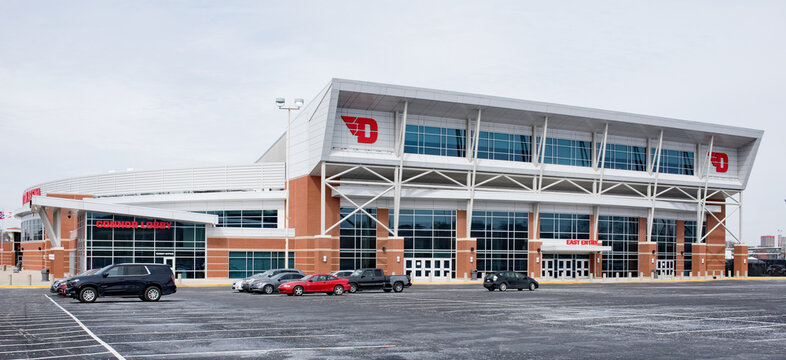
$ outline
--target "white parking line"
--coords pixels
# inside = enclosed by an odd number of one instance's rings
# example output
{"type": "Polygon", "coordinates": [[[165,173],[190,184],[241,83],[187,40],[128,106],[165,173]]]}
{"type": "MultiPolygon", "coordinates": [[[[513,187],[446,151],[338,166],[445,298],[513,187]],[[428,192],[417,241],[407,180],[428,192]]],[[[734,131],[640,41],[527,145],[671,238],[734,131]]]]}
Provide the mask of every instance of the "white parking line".
{"type": "Polygon", "coordinates": [[[719,332],[734,331],[752,329],[765,328],[778,327],[782,327],[786,326],[786,324],[773,324],[769,325],[765,325],[744,327],[712,329],[685,330],[678,331],[666,332],[657,333],[657,335],[669,335],[687,333],[715,332],[719,332]]]}
{"type": "Polygon", "coordinates": [[[47,295],[45,295],[49,300],[69,316],[89,335],[105,348],[111,353],[119,360],[125,360],[125,358],[121,355],[113,348],[98,337],[91,331],[76,317],[61,306],[47,295]]]}
{"type": "Polygon", "coordinates": [[[223,341],[234,340],[257,339],[287,339],[291,338],[328,337],[334,337],[341,336],[344,334],[314,334],[310,335],[283,335],[261,336],[238,337],[228,338],[200,338],[178,339],[154,340],[133,341],[125,342],[112,342],[112,344],[117,345],[143,344],[148,343],[158,343],[163,342],[167,343],[172,342],[183,342],[198,341],[202,342],[207,341],[223,341]]]}
{"type": "MultiPolygon", "coordinates": [[[[38,346],[44,345],[59,344],[69,343],[93,341],[90,337],[82,339],[76,340],[55,341],[49,342],[35,342],[35,345],[38,346]]],[[[0,345],[0,347],[22,346],[24,345],[18,343],[0,345]]]]}
{"type": "Polygon", "coordinates": [[[393,344],[387,344],[385,345],[348,346],[332,347],[319,347],[297,348],[283,348],[275,349],[253,350],[218,351],[208,352],[173,353],[163,354],[154,354],[130,355],[129,358],[150,358],[175,357],[204,356],[215,356],[213,357],[232,355],[247,355],[264,354],[272,352],[314,351],[323,350],[346,350],[369,349],[391,348],[397,346],[393,344]]]}
{"type": "Polygon", "coordinates": [[[101,352],[82,354],[59,355],[40,357],[33,358],[29,357],[28,357],[16,359],[14,360],[20,360],[22,359],[27,360],[37,360],[56,359],[76,357],[86,357],[94,355],[109,354],[108,350],[103,352],[101,352]]]}
{"type": "MultiPolygon", "coordinates": [[[[92,345],[81,346],[65,347],[47,348],[43,349],[28,349],[22,350],[4,351],[0,351],[0,355],[3,354],[25,353],[34,352],[40,352],[57,350],[61,350],[76,349],[93,347],[102,346],[99,344],[92,345]]],[[[24,346],[23,344],[19,346],[24,346]]]]}
{"type": "Polygon", "coordinates": [[[786,341],[786,338],[774,338],[772,339],[767,339],[749,340],[746,341],[750,342],[762,342],[779,341],[786,341]]]}
{"type": "Polygon", "coordinates": [[[111,334],[103,333],[101,335],[102,337],[115,336],[142,335],[151,335],[174,334],[204,333],[227,332],[250,332],[254,331],[281,330],[298,330],[309,329],[306,327],[267,327],[265,328],[250,328],[228,329],[195,330],[172,331],[164,332],[156,332],[158,331],[150,332],[124,333],[109,333],[111,334]]]}
{"type": "MultiPolygon", "coordinates": [[[[702,320],[727,321],[736,322],[756,322],[746,319],[757,318],[762,318],[783,317],[786,315],[761,315],[757,316],[731,317],[708,318],[706,317],[692,317],[686,316],[682,318],[667,320],[662,319],[658,320],[658,323],[669,322],[678,322],[702,320]]],[[[646,324],[653,324],[652,319],[647,321],[630,322],[620,323],[606,323],[586,325],[588,327],[599,327],[608,326],[615,327],[646,324]]],[[[768,322],[760,322],[765,324],[768,322]]]]}

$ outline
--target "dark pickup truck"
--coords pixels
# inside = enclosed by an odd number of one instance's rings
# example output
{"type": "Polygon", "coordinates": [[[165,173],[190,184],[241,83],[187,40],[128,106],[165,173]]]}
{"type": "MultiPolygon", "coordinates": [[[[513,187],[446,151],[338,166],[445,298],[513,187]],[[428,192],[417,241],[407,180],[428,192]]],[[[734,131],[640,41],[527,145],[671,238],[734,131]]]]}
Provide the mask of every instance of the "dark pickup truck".
{"type": "Polygon", "coordinates": [[[360,290],[372,290],[381,289],[386,292],[394,291],[399,292],[403,291],[404,287],[412,286],[408,275],[385,275],[382,269],[374,268],[356,269],[348,278],[350,286],[350,294],[360,290]]]}

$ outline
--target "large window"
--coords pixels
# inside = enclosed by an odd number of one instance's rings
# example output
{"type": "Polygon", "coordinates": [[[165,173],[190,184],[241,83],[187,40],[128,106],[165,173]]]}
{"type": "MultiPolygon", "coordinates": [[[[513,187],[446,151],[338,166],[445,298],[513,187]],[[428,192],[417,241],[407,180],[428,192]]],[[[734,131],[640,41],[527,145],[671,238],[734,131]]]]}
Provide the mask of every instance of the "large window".
{"type": "Polygon", "coordinates": [[[657,248],[658,260],[676,260],[676,220],[654,219],[652,230],[652,241],[657,242],[657,248]]]}
{"type": "Polygon", "coordinates": [[[464,129],[445,128],[415,125],[407,125],[406,129],[404,153],[462,157],[466,155],[466,133],[464,129]]]}
{"type": "Polygon", "coordinates": [[[612,251],[603,253],[603,272],[608,277],[618,277],[637,276],[638,270],[638,223],[639,217],[599,216],[598,221],[598,239],[601,240],[603,245],[612,247],[612,251]]]}
{"type": "Polygon", "coordinates": [[[524,135],[500,133],[482,131],[479,133],[478,146],[478,158],[523,162],[530,162],[531,158],[530,151],[531,151],[530,136],[524,135]]]}
{"type": "MultiPolygon", "coordinates": [[[[657,170],[662,173],[686,175],[694,175],[694,153],[689,151],[672,150],[668,149],[662,149],[661,152],[660,165],[657,170]]],[[[657,149],[653,148],[652,151],[652,161],[655,162],[657,149]]]]}
{"type": "Polygon", "coordinates": [[[162,263],[168,258],[174,260],[175,272],[185,278],[205,278],[205,225],[108,214],[96,213],[86,213],[86,269],[99,268],[107,265],[133,262],[162,263]]]}
{"type": "Polygon", "coordinates": [[[44,233],[42,221],[38,216],[30,219],[23,220],[21,223],[21,241],[24,242],[36,241],[40,241],[44,240],[44,233]]]}
{"type": "Polygon", "coordinates": [[[471,237],[477,239],[477,247],[476,251],[477,261],[477,268],[478,272],[495,271],[520,271],[527,272],[528,236],[528,212],[490,212],[478,211],[473,213],[471,231],[471,237]]]}
{"type": "MultiPolygon", "coordinates": [[[[361,212],[357,212],[340,224],[340,270],[364,268],[376,268],[376,235],[377,237],[376,223],[372,218],[361,212]]],[[[342,208],[339,215],[342,219],[355,209],[350,208],[342,208]]],[[[374,216],[376,216],[376,209],[368,209],[367,211],[374,216]]]]}
{"type": "MultiPolygon", "coordinates": [[[[285,268],[285,252],[257,251],[231,251],[229,254],[229,278],[244,278],[267,270],[274,269],[285,268]]],[[[289,268],[294,268],[295,260],[295,252],[289,252],[289,268]]]]}
{"type": "Polygon", "coordinates": [[[540,238],[545,239],[590,239],[590,222],[589,215],[571,214],[540,213],[540,238]]]}
{"type": "Polygon", "coordinates": [[[278,220],[278,214],[277,210],[226,210],[222,211],[201,211],[201,213],[213,214],[218,216],[218,222],[217,227],[253,228],[277,228],[278,220]]]}
{"type": "MultiPolygon", "coordinates": [[[[614,144],[606,144],[606,149],[604,159],[604,168],[611,169],[629,170],[636,171],[645,171],[646,167],[646,147],[614,144]]],[[[597,143],[598,155],[600,158],[602,151],[601,143],[597,143]]]]}
{"type": "MultiPolygon", "coordinates": [[[[456,215],[456,210],[402,210],[399,219],[399,236],[404,237],[404,245],[405,257],[428,258],[448,258],[455,257],[456,215]]],[[[392,225],[394,215],[391,210],[390,221],[392,225]]]]}
{"type": "MultiPolygon", "coordinates": [[[[587,141],[564,139],[550,138],[546,138],[544,157],[544,163],[551,164],[591,167],[591,142],[587,141]]],[[[538,140],[539,144],[541,140],[539,136],[538,140]]]]}

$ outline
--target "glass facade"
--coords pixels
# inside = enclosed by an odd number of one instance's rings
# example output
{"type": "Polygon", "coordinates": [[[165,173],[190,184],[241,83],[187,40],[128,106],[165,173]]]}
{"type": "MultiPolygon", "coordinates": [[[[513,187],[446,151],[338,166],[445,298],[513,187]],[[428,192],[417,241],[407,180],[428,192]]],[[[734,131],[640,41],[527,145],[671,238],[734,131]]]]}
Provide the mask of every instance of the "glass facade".
{"type": "Polygon", "coordinates": [[[575,239],[582,240],[590,238],[590,222],[589,215],[572,214],[540,213],[540,239],[575,239]]]}
{"type": "Polygon", "coordinates": [[[164,259],[174,259],[175,274],[181,274],[183,278],[205,278],[205,225],[175,222],[163,220],[88,212],[86,216],[86,234],[85,245],[86,269],[98,268],[112,264],[137,262],[152,263],[164,263],[164,259]]]}
{"type": "Polygon", "coordinates": [[[477,260],[476,264],[478,272],[495,271],[528,271],[527,257],[528,251],[528,212],[491,212],[477,211],[473,212],[471,228],[471,237],[477,239],[476,256],[477,260]]]}
{"type": "MultiPolygon", "coordinates": [[[[402,209],[399,219],[399,236],[404,237],[404,252],[405,258],[447,258],[452,259],[452,274],[455,274],[455,268],[456,210],[406,210],[402,209]]],[[[392,210],[388,223],[392,224],[394,215],[392,210]]]]}
{"type": "Polygon", "coordinates": [[[464,129],[444,128],[427,126],[411,125],[407,125],[406,129],[404,153],[462,157],[466,155],[466,133],[464,129]]]}
{"type": "Polygon", "coordinates": [[[684,248],[683,252],[684,256],[684,274],[687,275],[692,271],[692,244],[696,242],[697,238],[697,221],[684,221],[684,248]]]}
{"type": "MultiPolygon", "coordinates": [[[[614,144],[606,144],[606,150],[604,156],[604,168],[637,171],[646,171],[646,147],[635,146],[614,144]]],[[[597,143],[598,155],[600,158],[601,154],[601,143],[597,143]]]]}
{"type": "MultiPolygon", "coordinates": [[[[565,139],[551,138],[547,137],[546,140],[544,155],[544,163],[548,164],[552,164],[591,167],[591,141],[586,141],[565,139]]],[[[542,139],[538,137],[538,144],[542,139]]]]}
{"type": "Polygon", "coordinates": [[[654,219],[652,230],[652,241],[657,243],[657,250],[658,260],[676,260],[676,220],[654,219]]]}
{"type": "Polygon", "coordinates": [[[478,137],[478,158],[523,162],[531,162],[531,137],[527,135],[510,134],[481,131],[478,137]]]}
{"type": "Polygon", "coordinates": [[[43,224],[40,218],[36,216],[36,217],[29,219],[21,221],[21,242],[41,241],[44,240],[44,233],[43,224]]]}
{"type": "Polygon", "coordinates": [[[602,241],[603,246],[612,246],[612,252],[604,252],[602,258],[603,272],[608,277],[618,277],[637,276],[638,272],[638,255],[639,217],[604,216],[599,216],[598,221],[598,239],[602,241]]]}
{"type": "MultiPolygon", "coordinates": [[[[361,212],[357,212],[340,224],[340,270],[352,270],[360,268],[376,268],[376,238],[377,234],[376,223],[372,218],[361,212]]],[[[340,217],[343,218],[351,213],[355,209],[347,208],[340,208],[340,217]]],[[[366,209],[371,214],[376,217],[376,209],[366,209]]]]}
{"type": "Polygon", "coordinates": [[[277,228],[278,222],[278,214],[277,210],[225,210],[221,211],[201,211],[198,213],[204,213],[218,216],[218,222],[217,227],[250,228],[277,228]]]}
{"type": "MultiPolygon", "coordinates": [[[[659,172],[663,173],[685,175],[694,175],[694,152],[666,149],[662,149],[659,168],[659,172]]],[[[653,164],[654,162],[657,149],[651,148],[653,164]]]]}
{"type": "MultiPolygon", "coordinates": [[[[285,268],[285,252],[267,251],[229,251],[229,278],[244,278],[267,270],[285,268]]],[[[289,268],[295,268],[295,252],[289,252],[289,268]]]]}

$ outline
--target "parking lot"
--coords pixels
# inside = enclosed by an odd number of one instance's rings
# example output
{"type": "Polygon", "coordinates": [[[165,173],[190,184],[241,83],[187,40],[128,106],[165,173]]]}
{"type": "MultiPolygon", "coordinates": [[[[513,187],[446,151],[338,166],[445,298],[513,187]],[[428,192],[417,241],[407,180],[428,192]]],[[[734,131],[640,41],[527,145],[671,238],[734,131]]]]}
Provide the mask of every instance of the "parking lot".
{"type": "Polygon", "coordinates": [[[28,358],[37,359],[74,357],[116,358],[115,354],[130,359],[209,358],[368,358],[391,359],[455,358],[608,358],[743,357],[782,358],[786,336],[786,281],[728,281],[640,284],[546,284],[536,291],[489,292],[478,285],[421,285],[406,289],[403,293],[370,292],[332,296],[319,294],[296,297],[234,293],[227,287],[184,287],[157,303],[145,303],[136,298],[102,298],[90,305],[49,294],[46,289],[0,289],[0,359],[28,358]]]}

